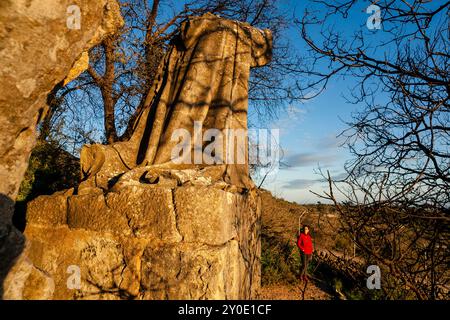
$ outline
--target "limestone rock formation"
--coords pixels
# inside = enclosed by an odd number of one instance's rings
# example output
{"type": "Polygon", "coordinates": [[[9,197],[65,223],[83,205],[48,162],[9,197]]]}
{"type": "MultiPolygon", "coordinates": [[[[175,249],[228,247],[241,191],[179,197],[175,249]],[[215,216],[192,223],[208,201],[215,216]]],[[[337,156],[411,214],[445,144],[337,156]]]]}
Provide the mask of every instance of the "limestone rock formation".
{"type": "Polygon", "coordinates": [[[2,280],[14,257],[20,252],[24,245],[22,235],[12,227],[11,222],[15,199],[28,164],[29,157],[36,140],[35,128],[37,124],[46,111],[47,94],[66,77],[76,60],[87,50],[100,42],[104,36],[116,31],[123,21],[120,15],[118,3],[114,0],[47,0],[17,1],[7,0],[0,3],[0,124],[2,130],[2,138],[0,144],[0,297],[2,293],[2,280]]]}
{"type": "Polygon", "coordinates": [[[7,279],[6,298],[21,299],[205,299],[246,299],[254,297],[260,285],[260,241],[259,237],[260,221],[260,199],[254,190],[243,194],[238,192],[236,187],[226,183],[216,175],[224,168],[211,167],[200,170],[179,170],[151,166],[133,169],[107,193],[90,193],[76,195],[70,190],[49,196],[41,196],[28,205],[26,235],[28,242],[24,257],[11,271],[7,279]],[[70,286],[74,276],[71,271],[80,270],[79,286],[70,286]]]}
{"type": "Polygon", "coordinates": [[[44,0],[40,1],[3,1],[0,7],[0,115],[0,124],[4,136],[0,142],[0,192],[14,200],[16,196],[27,165],[30,152],[34,145],[36,124],[45,112],[47,95],[55,85],[66,77],[77,59],[84,57],[83,53],[98,43],[107,35],[116,31],[123,23],[117,2],[113,0],[90,1],[86,0],[75,1],[63,0],[44,0]],[[80,14],[79,26],[70,24],[71,19],[77,19],[77,9],[80,14]]]}

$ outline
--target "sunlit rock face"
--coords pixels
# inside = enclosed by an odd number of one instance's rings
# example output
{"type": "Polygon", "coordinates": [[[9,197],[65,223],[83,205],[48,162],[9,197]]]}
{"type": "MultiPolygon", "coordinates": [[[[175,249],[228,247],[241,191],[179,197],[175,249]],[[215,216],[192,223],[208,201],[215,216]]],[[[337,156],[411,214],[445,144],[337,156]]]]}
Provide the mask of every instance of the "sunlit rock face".
{"type": "Polygon", "coordinates": [[[71,72],[71,78],[75,77],[86,63],[75,63],[81,56],[86,61],[86,51],[98,43],[106,36],[116,31],[123,23],[118,4],[115,0],[45,0],[19,1],[8,0],[0,2],[0,125],[2,132],[0,143],[0,297],[3,291],[2,280],[15,258],[24,248],[24,240],[21,234],[12,226],[11,221],[15,199],[28,164],[29,157],[36,140],[36,125],[45,113],[48,93],[58,84],[63,81],[74,65],[80,70],[71,72]]]}
{"type": "Polygon", "coordinates": [[[116,31],[123,23],[117,2],[111,0],[89,1],[50,0],[30,1],[15,1],[7,0],[0,3],[0,124],[3,134],[0,143],[0,193],[15,199],[28,162],[30,151],[34,145],[36,124],[45,112],[47,95],[57,84],[65,79],[68,74],[72,79],[82,71],[82,66],[87,67],[85,52],[98,43],[106,36],[116,31]]]}

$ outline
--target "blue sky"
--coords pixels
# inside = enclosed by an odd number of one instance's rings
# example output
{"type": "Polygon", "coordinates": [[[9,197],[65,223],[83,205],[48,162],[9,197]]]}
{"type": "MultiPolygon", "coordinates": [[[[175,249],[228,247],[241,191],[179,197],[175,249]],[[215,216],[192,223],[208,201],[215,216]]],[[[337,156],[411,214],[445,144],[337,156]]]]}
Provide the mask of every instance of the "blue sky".
{"type": "MultiPolygon", "coordinates": [[[[352,84],[349,79],[335,78],[329,84],[324,92],[316,98],[302,102],[294,103],[288,106],[287,111],[270,123],[271,128],[280,128],[280,144],[284,152],[284,161],[290,163],[291,167],[278,170],[276,174],[267,178],[264,187],[268,189],[275,195],[299,203],[315,203],[321,199],[314,195],[310,190],[320,194],[329,189],[327,184],[318,172],[319,167],[325,171],[329,170],[332,177],[338,179],[344,174],[344,164],[351,156],[343,145],[345,139],[338,135],[347,127],[344,121],[349,120],[352,112],[357,110],[359,106],[346,103],[343,95],[348,94],[352,84]]],[[[347,19],[336,20],[334,28],[340,28],[342,32],[349,34],[364,28],[369,15],[364,10],[370,3],[362,2],[360,6],[349,15],[347,19]]],[[[308,1],[282,1],[284,7],[297,16],[301,17],[308,1]]],[[[288,37],[300,53],[306,50],[306,45],[301,39],[299,30],[293,27],[288,30],[288,37]]],[[[380,35],[372,31],[367,35],[373,37],[374,42],[380,35]]],[[[250,105],[248,114],[252,114],[252,106],[250,105]]],[[[317,34],[314,29],[312,35],[317,34]]]]}
{"type": "MultiPolygon", "coordinates": [[[[284,155],[282,162],[287,162],[290,166],[286,168],[281,167],[276,174],[268,177],[263,185],[275,195],[300,203],[315,203],[320,199],[309,191],[310,190],[321,193],[326,189],[326,183],[320,182],[322,178],[317,172],[319,167],[325,170],[329,170],[332,177],[337,178],[342,177],[344,162],[351,156],[342,145],[344,139],[338,135],[347,127],[341,119],[350,118],[351,111],[355,109],[354,105],[347,104],[341,96],[342,86],[337,83],[331,83],[329,87],[322,95],[303,103],[295,103],[287,107],[287,111],[278,118],[270,122],[270,127],[280,130],[280,142],[284,155]]],[[[250,105],[250,113],[252,108],[250,105]]]]}
{"type": "MultiPolygon", "coordinates": [[[[328,170],[334,179],[343,178],[345,161],[351,160],[351,156],[344,145],[344,138],[338,135],[347,128],[345,121],[350,121],[354,112],[360,110],[365,106],[346,103],[345,97],[350,97],[353,89],[357,84],[354,78],[335,77],[330,80],[325,90],[317,97],[304,101],[281,105],[279,109],[284,111],[280,113],[279,117],[270,121],[261,122],[256,115],[255,107],[249,104],[249,122],[256,128],[268,128],[279,129],[280,135],[280,144],[284,154],[283,162],[290,165],[280,169],[273,175],[266,179],[263,187],[270,190],[274,195],[300,203],[315,203],[321,199],[309,191],[310,190],[320,194],[329,189],[327,183],[318,172],[319,167],[325,174],[328,170]]],[[[361,32],[364,40],[364,52],[370,56],[389,60],[395,58],[397,51],[388,45],[380,48],[380,45],[391,40],[388,33],[383,31],[383,22],[380,30],[369,30],[367,26],[368,19],[373,13],[367,12],[367,8],[373,4],[374,0],[360,0],[352,8],[345,17],[339,14],[332,15],[326,24],[319,24],[313,28],[311,25],[308,34],[316,43],[321,43],[321,28],[325,30],[329,29],[338,34],[340,38],[350,40],[355,33],[361,32]]],[[[306,8],[321,16],[324,12],[319,11],[325,6],[315,3],[311,0],[278,0],[276,5],[290,17],[301,19],[306,8]]],[[[305,56],[308,47],[301,37],[299,28],[293,22],[283,35],[283,41],[287,39],[292,45],[292,54],[298,56],[305,56]]],[[[185,1],[171,0],[162,3],[160,18],[164,20],[183,9],[185,1]]],[[[387,102],[385,94],[377,92],[376,99],[378,104],[387,102]]],[[[294,75],[285,81],[290,82],[298,80],[305,81],[305,79],[296,79],[294,75]]],[[[438,6],[440,1],[434,1],[427,7],[438,6]]],[[[401,25],[404,33],[409,26],[401,25]]],[[[386,22],[385,28],[393,27],[386,22]]],[[[325,64],[318,64],[323,68],[325,64]]]]}
{"type": "MultiPolygon", "coordinates": [[[[348,126],[343,122],[351,119],[351,113],[358,110],[358,106],[346,103],[344,95],[348,95],[354,83],[350,79],[334,78],[321,95],[313,99],[288,105],[285,112],[268,123],[258,123],[257,117],[248,120],[258,128],[271,128],[280,130],[280,144],[284,154],[282,161],[287,162],[292,166],[288,168],[282,168],[265,180],[263,187],[269,190],[276,196],[299,203],[315,203],[320,200],[325,202],[309,191],[310,190],[320,194],[328,190],[328,185],[318,173],[319,166],[325,173],[328,169],[332,177],[336,179],[341,178],[344,173],[344,162],[352,157],[343,145],[344,139],[338,135],[348,126]]],[[[382,30],[371,31],[367,29],[366,22],[370,14],[366,13],[366,9],[373,1],[360,1],[349,13],[347,17],[336,17],[331,22],[332,30],[339,30],[340,34],[350,36],[355,32],[362,30],[365,34],[365,40],[375,43],[383,39],[382,30]]],[[[317,10],[313,2],[306,0],[279,0],[280,8],[293,17],[301,18],[306,8],[317,10]]],[[[292,25],[285,34],[295,50],[294,54],[301,54],[306,51],[307,46],[301,38],[299,29],[292,25]]],[[[250,102],[249,109],[249,118],[256,113],[250,102]]],[[[176,2],[175,8],[181,9],[184,1],[176,2]]],[[[313,36],[319,36],[319,30],[310,30],[313,36]]]]}
{"type": "MultiPolygon", "coordinates": [[[[250,102],[249,109],[249,122],[260,128],[274,128],[280,130],[280,143],[284,153],[283,162],[289,163],[291,167],[279,169],[276,174],[267,178],[263,186],[277,196],[300,203],[315,203],[320,200],[316,195],[312,194],[310,190],[319,193],[327,190],[327,184],[317,172],[319,167],[325,171],[329,170],[333,178],[340,178],[344,173],[344,164],[351,156],[343,145],[344,139],[337,136],[347,127],[344,121],[350,121],[352,112],[359,110],[360,106],[346,103],[344,95],[349,95],[355,83],[353,79],[333,78],[328,84],[326,90],[316,97],[312,99],[287,105],[285,111],[280,114],[278,118],[264,123],[259,123],[258,119],[251,116],[256,112],[250,102]]],[[[368,30],[366,23],[370,15],[365,10],[372,2],[361,0],[352,10],[347,17],[334,16],[331,24],[321,27],[330,27],[341,35],[350,37],[354,32],[363,31],[365,43],[374,48],[367,48],[370,54],[383,55],[386,51],[374,51],[377,44],[384,40],[383,30],[368,30]]],[[[293,17],[301,18],[306,7],[317,10],[312,1],[304,0],[279,0],[280,8],[293,17]]],[[[292,24],[284,35],[293,46],[293,54],[302,55],[306,53],[307,45],[301,38],[299,29],[292,24]]],[[[172,10],[178,11],[182,9],[184,1],[174,1],[174,7],[164,6],[164,10],[169,16],[172,10]]],[[[320,39],[320,29],[312,29],[310,33],[315,40],[320,39]]],[[[286,79],[290,81],[297,79],[286,79]]],[[[86,119],[86,123],[91,120],[86,119]]]]}
{"type": "MultiPolygon", "coordinates": [[[[320,167],[325,172],[329,170],[333,178],[338,179],[344,175],[344,163],[352,158],[343,144],[344,138],[338,136],[347,126],[344,121],[351,121],[352,113],[362,109],[362,105],[347,104],[345,96],[349,97],[356,83],[355,79],[336,77],[331,79],[326,88],[319,96],[309,100],[281,105],[279,109],[284,111],[280,113],[279,117],[268,122],[260,122],[256,116],[255,107],[249,104],[249,122],[257,128],[271,128],[280,130],[280,144],[284,154],[283,163],[289,163],[289,167],[278,170],[276,174],[266,179],[263,186],[277,196],[300,203],[315,203],[321,199],[310,192],[322,193],[329,188],[317,171],[320,167]]],[[[369,30],[366,25],[367,21],[371,14],[366,12],[367,7],[374,1],[360,0],[352,9],[346,18],[337,14],[332,16],[327,25],[320,25],[308,31],[311,38],[320,43],[320,28],[330,28],[341,36],[349,40],[355,32],[363,32],[365,51],[369,56],[395,58],[396,51],[389,48],[380,49],[378,45],[389,40],[389,36],[383,31],[383,27],[379,30],[369,30]]],[[[87,102],[82,113],[67,112],[67,123],[71,123],[71,116],[75,119],[80,131],[86,132],[90,130],[92,138],[102,142],[103,134],[103,114],[97,110],[102,110],[102,103],[99,92],[93,94],[95,99],[86,99],[84,91],[80,91],[72,103],[87,102]],[[88,108],[92,102],[99,105],[88,108]]],[[[277,5],[290,16],[300,19],[307,7],[319,14],[324,12],[317,11],[322,7],[309,0],[278,0],[277,5]]],[[[283,35],[292,45],[292,55],[304,56],[308,47],[301,37],[299,28],[292,24],[283,35]]],[[[182,10],[185,1],[169,0],[162,3],[160,19],[169,19],[174,13],[182,10]]],[[[67,150],[77,155],[81,143],[74,141],[67,150]]],[[[382,103],[387,101],[385,96],[377,95],[377,102],[382,103]]],[[[291,82],[296,80],[295,75],[286,80],[291,82]]],[[[431,4],[438,7],[439,0],[431,4]]],[[[79,129],[70,127],[71,133],[79,129]]],[[[122,116],[117,113],[117,119],[122,116]]]]}

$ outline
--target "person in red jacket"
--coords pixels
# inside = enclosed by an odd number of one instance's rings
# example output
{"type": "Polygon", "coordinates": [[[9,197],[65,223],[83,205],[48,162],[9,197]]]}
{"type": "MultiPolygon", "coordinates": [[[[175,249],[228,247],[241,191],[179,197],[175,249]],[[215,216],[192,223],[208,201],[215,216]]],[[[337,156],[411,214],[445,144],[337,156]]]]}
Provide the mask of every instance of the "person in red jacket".
{"type": "Polygon", "coordinates": [[[300,276],[302,280],[307,281],[308,281],[307,273],[307,269],[309,264],[311,260],[313,249],[313,244],[311,236],[309,233],[309,226],[305,225],[303,229],[303,231],[299,236],[297,240],[297,245],[300,250],[301,257],[302,263],[302,268],[300,276]]]}

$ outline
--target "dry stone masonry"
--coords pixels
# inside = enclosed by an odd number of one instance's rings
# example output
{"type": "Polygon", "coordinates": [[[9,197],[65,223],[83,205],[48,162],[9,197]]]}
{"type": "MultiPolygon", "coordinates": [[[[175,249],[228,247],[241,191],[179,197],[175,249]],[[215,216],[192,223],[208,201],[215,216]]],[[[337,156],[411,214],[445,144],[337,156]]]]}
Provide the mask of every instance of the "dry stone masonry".
{"type": "Polygon", "coordinates": [[[74,195],[73,189],[50,196],[41,196],[29,204],[27,215],[27,226],[25,234],[28,241],[23,261],[17,264],[7,280],[11,284],[6,294],[7,298],[74,299],[246,299],[253,298],[259,288],[260,276],[260,207],[259,198],[254,192],[240,193],[232,186],[214,177],[216,168],[200,170],[164,170],[151,167],[138,168],[137,180],[129,177],[125,183],[104,194],[91,193],[74,195]],[[80,287],[70,289],[71,267],[80,270],[80,287]],[[14,275],[28,273],[26,282],[19,286],[14,282],[14,275]],[[157,177],[156,182],[143,181],[138,178],[143,175],[157,177]]]}

